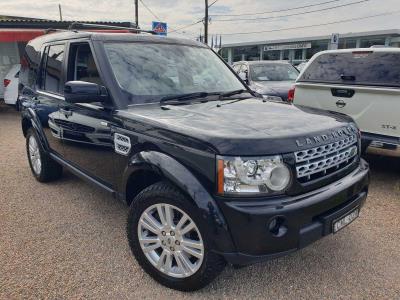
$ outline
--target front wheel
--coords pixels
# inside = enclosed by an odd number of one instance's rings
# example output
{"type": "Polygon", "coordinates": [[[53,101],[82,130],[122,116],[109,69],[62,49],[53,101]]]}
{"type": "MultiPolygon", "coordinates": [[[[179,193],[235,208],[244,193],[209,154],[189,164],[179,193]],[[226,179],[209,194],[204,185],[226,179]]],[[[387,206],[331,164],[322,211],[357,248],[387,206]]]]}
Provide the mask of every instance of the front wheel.
{"type": "Polygon", "coordinates": [[[200,289],[209,283],[222,271],[226,264],[224,259],[209,249],[208,233],[195,206],[180,192],[176,188],[165,182],[159,182],[143,190],[134,200],[131,206],[128,218],[127,233],[131,249],[141,267],[156,280],[167,287],[184,291],[192,291],[200,289]]]}

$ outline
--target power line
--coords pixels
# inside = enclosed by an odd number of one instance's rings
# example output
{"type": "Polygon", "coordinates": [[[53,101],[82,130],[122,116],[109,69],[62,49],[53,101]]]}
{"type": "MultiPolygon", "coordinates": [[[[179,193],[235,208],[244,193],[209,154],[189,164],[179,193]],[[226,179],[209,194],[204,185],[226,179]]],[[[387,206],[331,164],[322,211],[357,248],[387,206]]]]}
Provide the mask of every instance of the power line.
{"type": "Polygon", "coordinates": [[[314,10],[303,12],[289,14],[278,16],[265,17],[249,18],[241,18],[230,19],[214,20],[214,22],[219,22],[246,21],[250,21],[265,20],[281,18],[285,17],[289,17],[307,14],[318,12],[331,10],[335,9],[349,6],[364,3],[369,1],[371,0],[359,0],[361,1],[352,2],[344,4],[333,6],[326,8],[314,10]]]}
{"type": "MultiPolygon", "coordinates": [[[[160,21],[162,20],[149,6],[145,4],[143,0],[139,0],[141,3],[149,12],[156,20],[160,21]]],[[[171,27],[168,27],[173,30],[169,33],[177,32],[175,33],[183,35],[193,38],[192,37],[196,35],[193,32],[191,37],[185,33],[178,32],[178,31],[171,27]]]]}
{"type": "Polygon", "coordinates": [[[254,13],[233,14],[212,14],[211,16],[215,17],[226,16],[234,17],[237,16],[256,15],[267,14],[280,12],[296,10],[300,9],[313,7],[331,3],[335,2],[344,1],[342,0],[329,0],[331,1],[327,1],[313,4],[302,6],[295,7],[282,9],[277,10],[269,11],[254,13]]]}
{"type": "Polygon", "coordinates": [[[218,2],[220,0],[215,0],[214,2],[209,5],[208,4],[208,8],[209,8],[218,2]]]}
{"type": "Polygon", "coordinates": [[[161,18],[158,17],[145,3],[141,0],[139,0],[142,4],[150,13],[151,14],[158,20],[161,21],[161,18]]]}
{"type": "Polygon", "coordinates": [[[203,22],[203,19],[202,19],[198,21],[190,24],[188,25],[186,25],[171,31],[170,33],[176,32],[181,30],[184,29],[191,27],[200,23],[203,22]]]}
{"type": "Polygon", "coordinates": [[[268,33],[277,32],[298,29],[302,29],[316,27],[330,25],[334,24],[350,22],[355,21],[377,17],[391,15],[395,14],[400,13],[400,10],[389,12],[378,14],[362,17],[357,18],[345,19],[337,21],[329,22],[325,23],[317,24],[302,26],[291,27],[279,29],[271,30],[260,31],[248,32],[226,33],[219,33],[219,35],[227,36],[228,35],[245,35],[249,34],[268,33]]]}

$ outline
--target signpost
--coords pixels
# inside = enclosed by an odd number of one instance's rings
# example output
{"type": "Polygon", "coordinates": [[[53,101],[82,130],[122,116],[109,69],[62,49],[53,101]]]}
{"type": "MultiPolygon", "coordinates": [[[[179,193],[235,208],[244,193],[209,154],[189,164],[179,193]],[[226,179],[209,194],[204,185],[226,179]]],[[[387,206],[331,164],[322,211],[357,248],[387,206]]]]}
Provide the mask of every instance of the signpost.
{"type": "Polygon", "coordinates": [[[336,50],[338,49],[339,41],[339,34],[337,33],[333,33],[331,37],[331,45],[330,49],[332,50],[336,50]]]}
{"type": "Polygon", "coordinates": [[[152,23],[152,30],[156,32],[158,35],[167,36],[167,23],[160,22],[154,21],[152,23]]]}

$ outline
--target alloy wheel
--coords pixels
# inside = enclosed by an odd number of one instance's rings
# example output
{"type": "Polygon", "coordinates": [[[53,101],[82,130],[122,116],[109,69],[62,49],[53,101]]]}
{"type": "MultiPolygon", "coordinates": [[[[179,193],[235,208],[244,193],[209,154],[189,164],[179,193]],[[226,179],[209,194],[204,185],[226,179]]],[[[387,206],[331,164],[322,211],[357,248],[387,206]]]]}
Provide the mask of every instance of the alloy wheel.
{"type": "Polygon", "coordinates": [[[38,175],[41,173],[42,161],[41,163],[40,150],[38,144],[35,137],[32,134],[29,138],[29,142],[28,146],[29,150],[29,157],[33,170],[36,175],[38,175]]]}
{"type": "Polygon", "coordinates": [[[160,203],[151,206],[144,211],[139,219],[138,228],[138,238],[142,250],[149,262],[161,272],[169,276],[177,278],[185,278],[190,276],[197,272],[201,266],[204,256],[204,244],[199,229],[189,215],[180,209],[170,204],[160,203]]]}

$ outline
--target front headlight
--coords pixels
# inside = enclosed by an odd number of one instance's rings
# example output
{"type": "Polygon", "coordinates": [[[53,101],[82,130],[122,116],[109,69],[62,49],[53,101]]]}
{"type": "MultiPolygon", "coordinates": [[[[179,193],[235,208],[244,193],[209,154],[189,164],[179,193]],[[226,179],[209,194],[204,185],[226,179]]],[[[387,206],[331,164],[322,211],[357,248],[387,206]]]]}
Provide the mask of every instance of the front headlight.
{"type": "Polygon", "coordinates": [[[218,168],[218,194],[275,194],[284,192],[290,184],[291,180],[291,174],[289,168],[284,164],[281,156],[275,156],[251,158],[237,157],[217,157],[218,168]]]}

